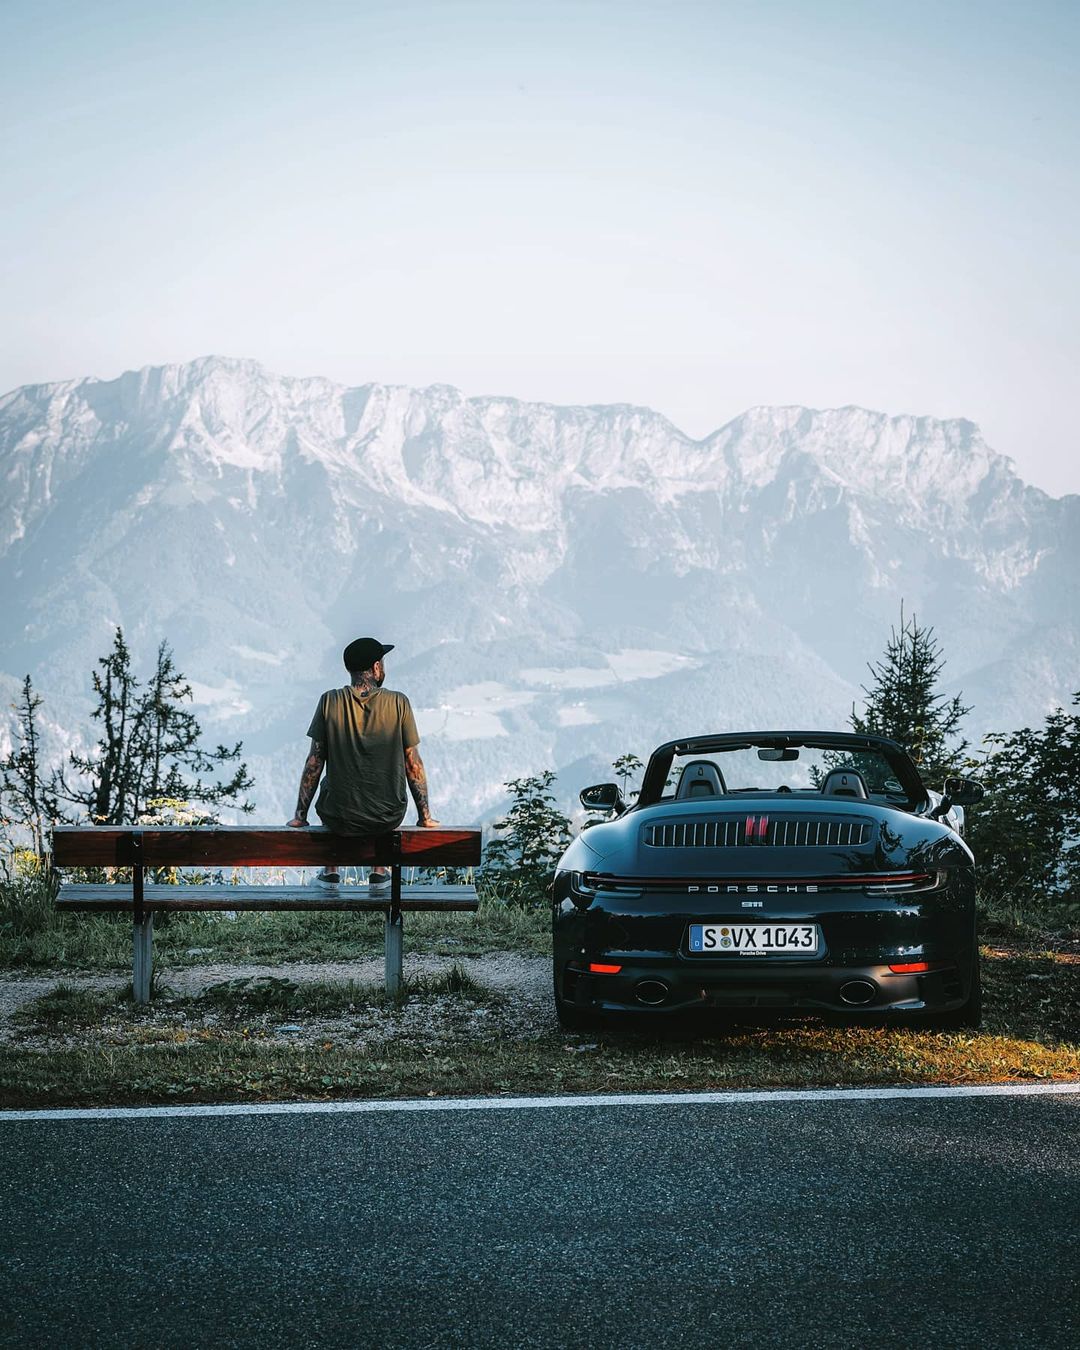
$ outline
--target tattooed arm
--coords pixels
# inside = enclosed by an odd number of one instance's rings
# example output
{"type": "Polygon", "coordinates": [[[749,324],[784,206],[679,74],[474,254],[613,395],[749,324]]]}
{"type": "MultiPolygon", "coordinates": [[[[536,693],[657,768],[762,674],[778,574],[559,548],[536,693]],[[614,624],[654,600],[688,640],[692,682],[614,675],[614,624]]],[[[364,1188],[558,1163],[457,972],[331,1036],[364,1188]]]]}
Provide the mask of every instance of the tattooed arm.
{"type": "Polygon", "coordinates": [[[303,827],[308,824],[307,815],[325,764],[325,749],[319,741],[312,739],[311,748],[303,769],[298,796],[295,816],[288,824],[294,827],[303,827]]]}
{"type": "Polygon", "coordinates": [[[430,813],[426,772],[417,747],[413,746],[405,749],[405,769],[410,791],[416,806],[419,826],[432,828],[438,826],[439,822],[432,817],[430,813]]]}

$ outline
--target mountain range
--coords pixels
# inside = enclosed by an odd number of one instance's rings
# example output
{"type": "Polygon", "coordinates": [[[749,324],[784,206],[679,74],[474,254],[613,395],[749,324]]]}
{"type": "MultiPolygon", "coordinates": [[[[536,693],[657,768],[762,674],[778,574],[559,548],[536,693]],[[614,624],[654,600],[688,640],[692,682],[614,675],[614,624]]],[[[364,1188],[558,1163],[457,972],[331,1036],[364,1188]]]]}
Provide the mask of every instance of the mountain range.
{"type": "Polygon", "coordinates": [[[562,800],[609,773],[611,759],[684,733],[752,727],[843,727],[901,609],[934,627],[946,655],[945,689],[964,692],[971,738],[1036,722],[1080,687],[1080,496],[1055,499],[1024,482],[969,421],[888,415],[860,409],[753,408],[700,441],[688,437],[655,411],[627,405],[566,407],[463,394],[445,385],[419,389],[278,376],[252,361],[212,357],[119,376],[22,387],[0,398],[0,688],[11,702],[26,671],[45,698],[44,731],[52,755],[91,739],[89,672],[120,623],[143,670],[165,637],[190,680],[207,740],[242,739],[255,777],[259,819],[286,818],[306,749],[304,734],[320,690],[345,682],[340,650],[359,634],[394,643],[387,683],[408,692],[417,711],[437,814],[450,824],[490,818],[500,807],[506,780],[555,768],[562,800]]]}

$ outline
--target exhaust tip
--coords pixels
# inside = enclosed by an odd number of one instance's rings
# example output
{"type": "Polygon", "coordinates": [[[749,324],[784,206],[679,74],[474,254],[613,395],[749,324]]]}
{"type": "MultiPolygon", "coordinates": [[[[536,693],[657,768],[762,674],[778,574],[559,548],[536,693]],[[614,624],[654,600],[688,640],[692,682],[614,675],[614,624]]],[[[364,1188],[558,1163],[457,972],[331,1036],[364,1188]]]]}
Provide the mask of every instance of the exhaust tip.
{"type": "Polygon", "coordinates": [[[640,1003],[649,1006],[658,1006],[666,1002],[670,994],[670,988],[665,981],[650,979],[646,979],[639,982],[635,987],[635,996],[640,1003]]]}
{"type": "Polygon", "coordinates": [[[861,1006],[870,1003],[877,996],[877,986],[868,980],[851,980],[840,987],[839,994],[841,1000],[848,1005],[861,1006]]]}

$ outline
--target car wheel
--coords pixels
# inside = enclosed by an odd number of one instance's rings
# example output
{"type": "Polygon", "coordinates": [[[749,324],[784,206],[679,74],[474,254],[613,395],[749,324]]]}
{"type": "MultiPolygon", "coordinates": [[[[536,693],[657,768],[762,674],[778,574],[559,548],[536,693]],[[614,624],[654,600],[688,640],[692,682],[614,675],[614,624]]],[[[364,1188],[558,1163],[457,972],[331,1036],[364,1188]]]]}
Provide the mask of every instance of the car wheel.
{"type": "Polygon", "coordinates": [[[563,1029],[569,1031],[586,1031],[600,1026],[600,1015],[591,1009],[582,1008],[564,999],[559,990],[557,977],[554,981],[553,993],[556,1015],[563,1029]]]}

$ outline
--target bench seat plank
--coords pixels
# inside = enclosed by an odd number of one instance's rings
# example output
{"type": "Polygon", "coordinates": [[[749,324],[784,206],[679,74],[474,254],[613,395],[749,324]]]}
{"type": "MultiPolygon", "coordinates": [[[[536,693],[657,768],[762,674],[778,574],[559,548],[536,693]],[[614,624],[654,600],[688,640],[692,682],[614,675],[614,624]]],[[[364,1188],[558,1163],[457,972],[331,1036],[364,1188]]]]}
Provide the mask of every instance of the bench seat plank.
{"type": "MultiPolygon", "coordinates": [[[[309,885],[178,885],[147,885],[144,890],[144,908],[150,912],[181,911],[285,911],[308,910],[385,912],[390,908],[389,886],[373,896],[365,886],[340,886],[336,892],[309,885]]],[[[60,910],[100,912],[130,912],[133,908],[132,885],[123,883],[97,885],[70,883],[60,887],[56,903],[60,910]]],[[[477,892],[472,885],[402,886],[402,911],[466,912],[478,909],[477,892]]]]}
{"type": "Polygon", "coordinates": [[[387,835],[375,837],[338,836],[323,828],[225,826],[167,827],[57,826],[53,832],[53,860],[56,867],[97,866],[128,866],[133,865],[132,838],[137,835],[141,843],[141,862],[147,866],[294,866],[340,864],[475,866],[481,861],[481,834],[480,830],[404,827],[387,835]]]}

